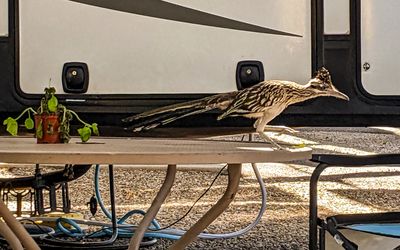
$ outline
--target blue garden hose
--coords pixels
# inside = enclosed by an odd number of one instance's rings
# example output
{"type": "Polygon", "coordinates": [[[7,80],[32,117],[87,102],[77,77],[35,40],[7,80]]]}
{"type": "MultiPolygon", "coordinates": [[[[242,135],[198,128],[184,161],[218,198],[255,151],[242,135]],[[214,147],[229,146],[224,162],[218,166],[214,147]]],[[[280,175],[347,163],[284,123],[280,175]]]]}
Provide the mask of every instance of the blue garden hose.
{"type": "Polygon", "coordinates": [[[58,218],[56,221],[57,230],[69,236],[74,237],[80,237],[84,236],[84,232],[83,231],[77,223],[73,220],[66,218],[58,218]],[[62,223],[68,224],[69,225],[73,227],[75,229],[68,229],[64,227],[62,223]]]}
{"type": "MultiPolygon", "coordinates": [[[[252,164],[252,167],[260,186],[262,199],[262,202],[260,210],[255,220],[246,227],[238,231],[229,233],[221,234],[201,233],[198,238],[207,239],[226,239],[240,236],[248,232],[258,224],[262,217],[266,209],[266,201],[267,197],[266,188],[256,164],[252,164]]],[[[144,237],[161,238],[172,240],[178,240],[187,231],[178,229],[166,229],[160,230],[160,225],[154,218],[148,231],[145,233],[144,237]]],[[[85,235],[82,229],[72,219],[60,218],[57,224],[58,230],[70,236],[81,237],[85,235]],[[63,222],[71,225],[74,229],[70,230],[63,227],[61,222],[63,222]]],[[[145,211],[136,209],[130,211],[117,220],[117,224],[127,226],[127,227],[132,226],[131,228],[122,227],[118,228],[118,237],[132,237],[134,233],[134,225],[126,224],[125,221],[131,216],[135,214],[145,215],[145,211]]],[[[103,213],[110,219],[112,218],[111,214],[104,205],[99,188],[99,181],[100,165],[96,164],[94,179],[95,187],[95,194],[99,205],[103,213]]],[[[112,229],[108,228],[104,228],[101,232],[92,235],[89,237],[96,237],[103,236],[106,234],[112,234],[112,229]]]]}
{"type": "MultiPolygon", "coordinates": [[[[251,224],[244,228],[238,231],[229,233],[221,234],[201,233],[198,238],[209,239],[224,239],[236,237],[240,236],[248,232],[258,224],[262,217],[266,209],[266,204],[267,194],[265,185],[259,172],[256,164],[252,164],[252,168],[260,185],[262,200],[261,208],[255,220],[251,224]]],[[[176,229],[165,229],[157,231],[160,227],[160,226],[156,220],[152,221],[153,228],[149,228],[151,230],[145,233],[145,237],[162,238],[173,240],[177,240],[187,231],[176,229]]],[[[96,164],[95,177],[95,191],[98,202],[103,212],[107,217],[111,219],[111,214],[105,207],[100,195],[99,188],[99,170],[100,166],[96,164]]],[[[118,224],[122,224],[120,222],[124,217],[123,223],[130,215],[137,213],[143,214],[144,216],[145,212],[141,210],[133,210],[132,213],[129,212],[119,220],[118,219],[118,224]]],[[[132,230],[128,233],[131,237],[133,233],[132,230]]]]}

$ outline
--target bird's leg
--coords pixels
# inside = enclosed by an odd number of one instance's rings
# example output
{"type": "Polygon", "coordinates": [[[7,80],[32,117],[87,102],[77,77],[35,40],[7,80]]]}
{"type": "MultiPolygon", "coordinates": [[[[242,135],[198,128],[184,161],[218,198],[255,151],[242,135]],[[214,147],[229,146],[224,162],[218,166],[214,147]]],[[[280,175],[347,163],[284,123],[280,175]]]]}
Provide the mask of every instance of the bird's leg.
{"type": "Polygon", "coordinates": [[[295,134],[299,132],[299,131],[296,130],[289,127],[284,126],[280,126],[266,125],[264,129],[264,131],[278,132],[281,133],[286,132],[291,134],[295,134]]]}
{"type": "Polygon", "coordinates": [[[258,126],[260,122],[260,121],[262,118],[258,118],[254,123],[253,126],[256,130],[258,126]]]}
{"type": "Polygon", "coordinates": [[[264,131],[266,125],[269,121],[270,120],[265,117],[267,116],[260,117],[262,118],[257,119],[254,125],[256,127],[256,131],[260,136],[260,137],[266,141],[270,142],[272,144],[280,150],[284,150],[284,148],[282,147],[266,134],[264,131]]]}
{"type": "Polygon", "coordinates": [[[260,137],[265,140],[268,141],[272,144],[278,149],[281,150],[285,150],[285,148],[284,148],[277,143],[271,138],[266,134],[265,133],[264,131],[257,131],[260,137]]]}

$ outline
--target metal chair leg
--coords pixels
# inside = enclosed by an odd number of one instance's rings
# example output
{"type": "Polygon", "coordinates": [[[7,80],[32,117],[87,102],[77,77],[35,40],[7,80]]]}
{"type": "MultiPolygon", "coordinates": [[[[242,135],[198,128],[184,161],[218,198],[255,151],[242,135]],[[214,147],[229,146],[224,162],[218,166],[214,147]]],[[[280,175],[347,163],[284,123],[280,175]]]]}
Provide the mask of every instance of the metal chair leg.
{"type": "Polygon", "coordinates": [[[310,250],[314,250],[318,249],[318,226],[317,222],[318,218],[318,205],[317,201],[318,197],[318,182],[319,178],[322,173],[329,165],[324,163],[320,163],[315,169],[312,174],[310,181],[310,192],[309,225],[309,248],[310,250]]]}
{"type": "Polygon", "coordinates": [[[105,241],[106,244],[113,244],[115,240],[116,240],[118,236],[117,219],[116,211],[115,196],[114,174],[114,168],[112,164],[110,164],[109,167],[109,187],[110,197],[112,220],[112,225],[113,233],[111,237],[108,241],[105,241]]]}
{"type": "Polygon", "coordinates": [[[102,241],[88,242],[87,241],[81,242],[69,241],[54,239],[43,239],[47,242],[51,242],[53,244],[61,245],[66,246],[89,246],[89,245],[93,247],[110,245],[114,243],[118,236],[117,216],[116,215],[115,192],[113,164],[109,164],[108,168],[109,174],[109,186],[111,209],[112,231],[113,229],[112,234],[110,238],[106,240],[102,241]]]}

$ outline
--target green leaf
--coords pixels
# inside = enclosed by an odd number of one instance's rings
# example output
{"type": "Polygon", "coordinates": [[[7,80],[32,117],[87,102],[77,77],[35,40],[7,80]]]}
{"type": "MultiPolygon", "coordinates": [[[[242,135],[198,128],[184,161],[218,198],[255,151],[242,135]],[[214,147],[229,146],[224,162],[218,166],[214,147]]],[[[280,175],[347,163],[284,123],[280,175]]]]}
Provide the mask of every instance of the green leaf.
{"type": "Polygon", "coordinates": [[[7,125],[8,123],[9,122],[16,119],[13,119],[15,118],[9,117],[3,121],[3,125],[7,125]]]}
{"type": "Polygon", "coordinates": [[[43,128],[42,121],[41,119],[37,125],[36,132],[36,137],[40,139],[44,138],[43,137],[43,128]]]}
{"type": "Polygon", "coordinates": [[[91,134],[91,130],[90,127],[86,126],[85,127],[78,129],[78,132],[82,141],[83,142],[87,142],[90,138],[91,134]]]}
{"type": "Polygon", "coordinates": [[[50,112],[55,112],[57,111],[58,101],[58,100],[55,95],[52,95],[50,99],[48,101],[47,105],[50,112]]]}
{"type": "Polygon", "coordinates": [[[97,123],[93,123],[91,126],[92,130],[94,135],[99,135],[99,132],[97,123]]]}
{"type": "Polygon", "coordinates": [[[33,129],[34,127],[34,123],[33,119],[29,117],[29,118],[26,119],[24,123],[25,127],[28,129],[33,129]]]}
{"type": "Polygon", "coordinates": [[[12,118],[8,117],[10,118],[7,118],[6,122],[7,128],[6,127],[7,133],[8,131],[11,135],[16,136],[18,133],[18,124],[16,120],[12,118]]]}

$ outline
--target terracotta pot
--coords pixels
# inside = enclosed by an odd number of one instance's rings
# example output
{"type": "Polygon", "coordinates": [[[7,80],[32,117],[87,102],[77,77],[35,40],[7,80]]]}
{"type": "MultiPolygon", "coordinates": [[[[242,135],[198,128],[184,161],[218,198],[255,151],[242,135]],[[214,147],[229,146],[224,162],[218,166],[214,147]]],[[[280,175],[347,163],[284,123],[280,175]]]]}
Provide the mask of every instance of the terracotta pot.
{"type": "Polygon", "coordinates": [[[35,118],[35,129],[36,133],[37,143],[61,143],[59,129],[59,119],[58,115],[47,115],[44,114],[40,115],[35,115],[34,120],[35,118]],[[38,129],[41,123],[42,133],[42,137],[40,138],[38,137],[40,133],[38,129]]]}

